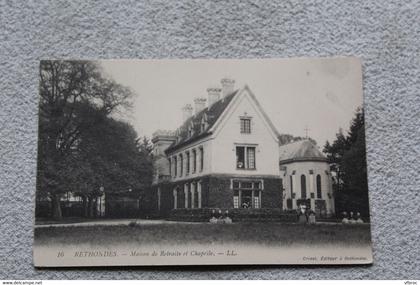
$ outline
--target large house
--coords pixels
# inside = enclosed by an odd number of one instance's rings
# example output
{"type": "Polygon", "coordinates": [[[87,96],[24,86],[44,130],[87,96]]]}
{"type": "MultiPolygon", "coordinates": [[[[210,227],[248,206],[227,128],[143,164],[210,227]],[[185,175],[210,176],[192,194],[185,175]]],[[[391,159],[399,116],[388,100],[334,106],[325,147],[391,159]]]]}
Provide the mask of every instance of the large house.
{"type": "Polygon", "coordinates": [[[220,87],[207,88],[208,98],[195,98],[193,107],[188,103],[183,109],[183,124],[175,131],[158,131],[154,133],[152,141],[154,145],[155,175],[152,189],[154,209],[162,215],[167,215],[172,209],[189,208],[279,208],[296,209],[304,198],[309,207],[322,206],[320,213],[333,213],[332,202],[315,202],[327,198],[331,190],[331,183],[327,182],[329,169],[324,157],[309,140],[279,147],[278,132],[248,86],[235,90],[233,79],[223,78],[220,87]],[[321,175],[321,196],[314,183],[318,183],[318,176],[321,175]],[[301,178],[299,186],[306,188],[299,193],[296,180],[299,174],[301,178]],[[301,147],[312,151],[297,151],[301,147]],[[312,195],[316,187],[317,195],[312,195]]]}

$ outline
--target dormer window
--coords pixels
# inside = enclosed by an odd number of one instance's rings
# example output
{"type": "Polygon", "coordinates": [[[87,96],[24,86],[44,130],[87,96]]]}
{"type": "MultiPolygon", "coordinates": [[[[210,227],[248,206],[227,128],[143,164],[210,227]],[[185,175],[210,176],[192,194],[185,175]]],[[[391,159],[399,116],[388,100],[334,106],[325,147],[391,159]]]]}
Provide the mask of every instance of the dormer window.
{"type": "Polygon", "coordinates": [[[178,128],[175,132],[176,139],[176,143],[179,143],[181,140],[180,131],[178,128]]]}
{"type": "Polygon", "coordinates": [[[194,125],[192,121],[188,128],[188,137],[191,138],[194,134],[194,125]]]}
{"type": "Polygon", "coordinates": [[[207,116],[205,113],[201,121],[200,126],[200,131],[201,133],[205,131],[206,130],[208,125],[207,122],[207,116]]]}

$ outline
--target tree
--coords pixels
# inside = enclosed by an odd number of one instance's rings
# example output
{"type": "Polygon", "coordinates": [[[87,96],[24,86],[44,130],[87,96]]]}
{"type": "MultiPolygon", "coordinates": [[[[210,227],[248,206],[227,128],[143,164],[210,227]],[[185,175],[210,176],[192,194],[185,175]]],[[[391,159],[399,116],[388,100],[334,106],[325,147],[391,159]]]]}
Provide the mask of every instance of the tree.
{"type": "Polygon", "coordinates": [[[348,134],[344,135],[341,128],[337,134],[335,141],[331,144],[327,141],[324,147],[324,151],[330,164],[331,170],[334,173],[333,182],[336,204],[336,212],[349,211],[359,211],[362,215],[369,216],[368,193],[366,154],[364,118],[363,108],[356,109],[356,114],[352,121],[348,134]]]}
{"type": "Polygon", "coordinates": [[[143,154],[151,159],[153,158],[153,152],[152,154],[153,148],[153,144],[150,139],[149,139],[145,136],[142,138],[137,139],[137,145],[139,152],[143,153],[143,154]]]}
{"type": "Polygon", "coordinates": [[[298,136],[294,136],[289,134],[280,134],[278,137],[279,141],[279,145],[282,145],[291,143],[297,141],[299,141],[307,139],[313,143],[315,145],[317,145],[316,141],[310,137],[306,138],[298,136]]]}
{"type": "Polygon", "coordinates": [[[118,84],[111,79],[104,77],[100,67],[97,63],[88,61],[42,61],[40,65],[40,75],[39,132],[38,161],[37,186],[38,192],[45,192],[40,195],[50,196],[53,204],[53,216],[57,219],[61,219],[60,194],[66,192],[71,179],[76,178],[71,175],[77,169],[84,169],[85,176],[89,176],[88,164],[79,166],[81,160],[72,154],[77,153],[82,134],[90,132],[95,122],[85,115],[92,109],[106,116],[116,112],[121,108],[128,109],[131,105],[131,99],[133,95],[130,89],[118,84]]]}
{"type": "Polygon", "coordinates": [[[93,209],[96,204],[97,197],[102,194],[98,190],[101,186],[105,186],[105,193],[108,195],[126,193],[128,189],[132,189],[130,195],[140,197],[150,185],[152,181],[152,161],[149,156],[149,153],[142,152],[138,145],[138,140],[136,132],[130,124],[107,117],[100,113],[97,113],[96,123],[90,132],[86,132],[81,138],[78,155],[82,165],[87,164],[94,172],[89,176],[74,182],[73,185],[77,186],[74,192],[81,196],[85,204],[85,216],[93,216],[93,209]],[[85,184],[89,184],[89,187],[79,187],[85,184]]]}

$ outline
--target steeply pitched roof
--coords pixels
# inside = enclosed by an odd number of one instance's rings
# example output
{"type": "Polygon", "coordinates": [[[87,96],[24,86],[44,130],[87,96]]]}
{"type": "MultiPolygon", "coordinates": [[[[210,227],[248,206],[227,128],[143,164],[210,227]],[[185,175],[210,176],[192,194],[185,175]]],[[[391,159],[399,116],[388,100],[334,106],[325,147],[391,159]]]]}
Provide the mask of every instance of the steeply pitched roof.
{"type": "Polygon", "coordinates": [[[297,161],[327,161],[327,159],[324,155],[311,141],[307,140],[302,140],[279,146],[280,154],[280,164],[285,163],[297,161]]]}
{"type": "Polygon", "coordinates": [[[208,109],[208,107],[199,112],[198,114],[194,115],[185,121],[181,127],[177,129],[179,139],[172,144],[165,152],[170,152],[176,150],[176,149],[194,141],[198,139],[206,136],[212,133],[208,132],[214,124],[218,119],[238,92],[240,90],[237,90],[219,100],[214,103],[208,109]],[[201,125],[203,118],[205,116],[207,125],[206,129],[201,133],[201,125]],[[193,134],[190,138],[188,131],[190,126],[192,126],[193,134]]]}

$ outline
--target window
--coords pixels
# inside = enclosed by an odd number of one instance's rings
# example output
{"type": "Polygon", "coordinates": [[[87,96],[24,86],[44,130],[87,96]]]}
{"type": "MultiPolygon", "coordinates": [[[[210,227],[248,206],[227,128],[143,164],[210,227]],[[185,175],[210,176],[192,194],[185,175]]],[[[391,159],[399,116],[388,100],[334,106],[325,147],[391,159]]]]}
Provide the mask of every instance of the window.
{"type": "Polygon", "coordinates": [[[254,169],[256,168],[255,153],[255,147],[236,146],[237,165],[237,169],[254,169]]]}
{"type": "Polygon", "coordinates": [[[242,169],[246,168],[245,167],[245,147],[236,147],[237,164],[237,168],[242,169]]]}
{"type": "Polygon", "coordinates": [[[231,185],[233,192],[233,204],[234,208],[261,208],[261,195],[263,186],[263,180],[256,181],[248,180],[232,180],[231,185]]]}
{"type": "Polygon", "coordinates": [[[204,151],[203,147],[200,147],[199,151],[200,149],[200,172],[203,171],[204,165],[204,151]]]}
{"type": "Polygon", "coordinates": [[[246,181],[238,180],[233,180],[232,183],[232,188],[235,189],[245,189],[243,190],[252,189],[262,189],[262,181],[256,181],[244,180],[246,181]]]}
{"type": "Polygon", "coordinates": [[[197,196],[198,204],[198,208],[202,208],[202,200],[201,185],[201,181],[198,181],[197,184],[197,196]]]}
{"type": "Polygon", "coordinates": [[[194,134],[194,123],[192,119],[188,127],[188,138],[191,138],[194,134]]]}
{"type": "Polygon", "coordinates": [[[293,175],[290,175],[290,190],[291,198],[293,198],[293,175]]]}
{"type": "Polygon", "coordinates": [[[201,121],[200,126],[200,131],[201,133],[205,131],[207,127],[207,116],[205,113],[201,121]]]}
{"type": "Polygon", "coordinates": [[[176,177],[177,175],[178,170],[177,172],[178,165],[177,158],[176,155],[173,159],[174,163],[174,177],[176,177]]]}
{"type": "Polygon", "coordinates": [[[255,147],[248,147],[247,150],[247,156],[248,168],[251,169],[255,169],[255,147]]]}
{"type": "Polygon", "coordinates": [[[169,176],[172,177],[172,163],[171,158],[168,158],[169,164],[169,176]]]}
{"type": "Polygon", "coordinates": [[[177,209],[178,205],[178,198],[179,200],[178,195],[178,188],[175,188],[173,191],[174,201],[173,208],[176,209],[177,209]]]}
{"type": "Polygon", "coordinates": [[[305,175],[301,175],[301,199],[306,199],[306,177],[305,175]]]}
{"type": "Polygon", "coordinates": [[[253,183],[251,182],[241,182],[241,186],[242,188],[246,188],[248,189],[253,188],[253,183]]]}
{"type": "Polygon", "coordinates": [[[260,208],[259,200],[259,196],[254,196],[254,208],[260,208]]]}
{"type": "Polygon", "coordinates": [[[190,151],[186,152],[186,175],[188,175],[190,171],[190,152],[188,152],[190,151]]]}
{"type": "Polygon", "coordinates": [[[249,118],[241,118],[240,121],[240,132],[243,133],[251,133],[251,119],[249,118]]]}
{"type": "Polygon", "coordinates": [[[183,173],[183,155],[181,154],[179,155],[180,171],[179,176],[182,177],[183,173]]]}
{"type": "Polygon", "coordinates": [[[196,172],[197,160],[197,153],[195,149],[193,149],[192,152],[193,159],[192,168],[192,173],[195,173],[196,172]]]}
{"type": "Polygon", "coordinates": [[[239,208],[239,191],[235,190],[234,193],[234,201],[233,199],[234,204],[234,208],[239,208]]]}
{"type": "Polygon", "coordinates": [[[317,198],[321,199],[322,198],[321,183],[321,176],[318,174],[316,178],[317,195],[317,198]]]}

